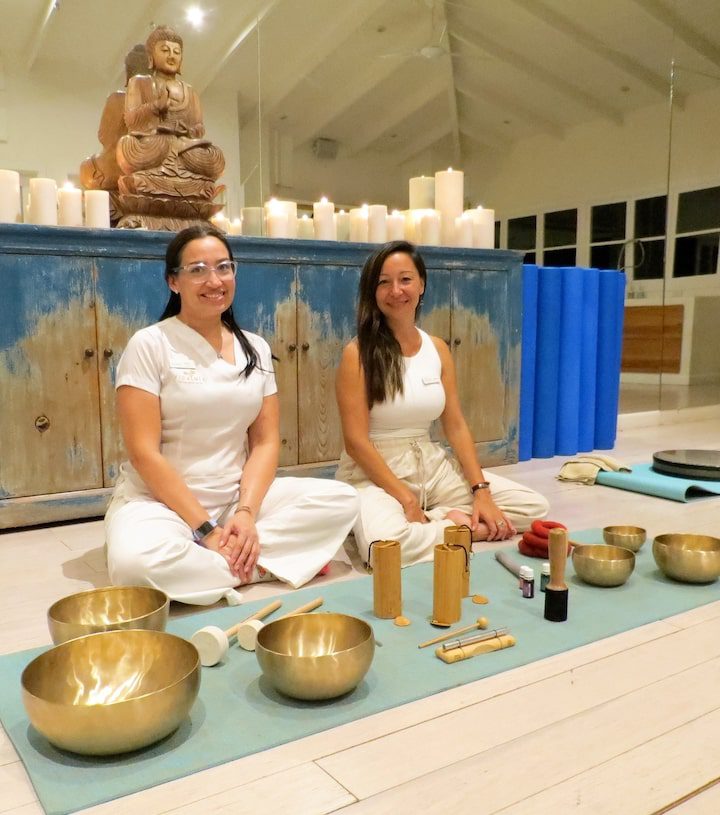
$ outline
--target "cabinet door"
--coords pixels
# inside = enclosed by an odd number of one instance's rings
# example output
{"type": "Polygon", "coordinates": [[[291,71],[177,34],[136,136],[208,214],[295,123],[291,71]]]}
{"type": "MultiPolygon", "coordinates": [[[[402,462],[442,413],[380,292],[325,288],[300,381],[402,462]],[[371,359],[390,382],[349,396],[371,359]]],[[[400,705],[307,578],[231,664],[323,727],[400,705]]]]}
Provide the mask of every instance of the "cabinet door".
{"type": "Polygon", "coordinates": [[[92,276],[89,261],[72,257],[0,255],[0,276],[3,294],[0,304],[0,392],[2,396],[0,419],[0,497],[17,497],[98,488],[102,486],[97,364],[92,276]]]}
{"type": "Polygon", "coordinates": [[[299,463],[327,461],[337,459],[343,447],[339,416],[334,391],[336,371],[344,345],[355,335],[356,313],[355,307],[359,277],[359,269],[352,267],[318,266],[303,266],[298,268],[298,304],[297,317],[299,350],[298,377],[299,463]]]}
{"type": "Polygon", "coordinates": [[[461,404],[474,440],[485,443],[481,449],[483,464],[516,460],[520,351],[520,304],[519,277],[504,270],[453,271],[451,284],[452,296],[451,333],[452,350],[456,367],[461,404]]]}
{"type": "Polygon", "coordinates": [[[107,258],[95,260],[97,303],[97,334],[99,365],[100,407],[103,453],[103,480],[106,487],[112,486],[117,478],[119,467],[125,457],[124,448],[116,413],[115,390],[115,375],[117,364],[130,337],[138,330],[157,321],[167,302],[168,290],[163,277],[164,264],[158,260],[107,258]]]}
{"type": "Polygon", "coordinates": [[[233,311],[237,322],[241,327],[258,334],[267,341],[277,359],[274,363],[280,404],[281,465],[298,464],[298,448],[297,341],[295,268],[290,265],[251,264],[241,263],[238,269],[233,311]]]}

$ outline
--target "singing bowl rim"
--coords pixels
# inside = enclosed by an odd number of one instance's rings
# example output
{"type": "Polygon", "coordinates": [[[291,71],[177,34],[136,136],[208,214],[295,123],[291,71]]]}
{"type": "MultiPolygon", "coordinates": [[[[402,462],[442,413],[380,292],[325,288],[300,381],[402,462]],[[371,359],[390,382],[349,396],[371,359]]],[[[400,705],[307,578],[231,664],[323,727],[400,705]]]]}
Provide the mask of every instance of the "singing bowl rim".
{"type": "Polygon", "coordinates": [[[33,658],[23,670],[21,676],[22,701],[32,727],[53,745],[81,755],[118,755],[146,747],[160,740],[175,730],[189,713],[198,696],[201,676],[200,658],[196,648],[188,641],[176,635],[151,629],[118,629],[93,633],[57,644],[33,658]],[[81,647],[81,642],[108,637],[123,638],[134,637],[159,638],[188,653],[190,663],[167,684],[135,695],[106,702],[77,703],[60,699],[53,695],[41,695],[33,682],[34,674],[47,668],[44,663],[52,664],[60,651],[81,647]],[[146,704],[154,697],[174,697],[181,694],[172,709],[173,714],[158,722],[151,716],[145,715],[140,718],[141,725],[130,732],[116,724],[116,718],[123,714],[122,708],[131,709],[146,704]],[[97,730],[89,719],[100,711],[106,714],[103,718],[112,718],[113,728],[95,740],[85,735],[86,731],[97,730]],[[53,720],[48,727],[49,716],[53,720]]]}
{"type": "Polygon", "coordinates": [[[577,575],[584,582],[601,587],[616,587],[624,584],[633,573],[636,561],[635,554],[631,549],[618,546],[602,544],[581,544],[573,547],[572,556],[573,566],[577,575]],[[608,566],[607,569],[616,569],[615,576],[611,571],[605,578],[594,575],[589,576],[588,572],[594,564],[600,570],[603,564],[618,564],[614,566],[608,566]],[[596,555],[607,553],[615,556],[604,558],[596,555]]]}
{"type": "Polygon", "coordinates": [[[629,549],[636,554],[640,550],[647,540],[647,531],[645,528],[633,525],[610,525],[602,528],[604,542],[608,545],[616,546],[629,549]],[[627,542],[615,542],[614,537],[624,538],[628,538],[627,542]],[[635,542],[637,538],[641,538],[639,543],[635,542]]]}
{"type": "Polygon", "coordinates": [[[351,691],[362,681],[373,661],[375,649],[375,640],[373,628],[367,621],[355,616],[341,613],[330,612],[322,614],[308,615],[295,615],[268,623],[258,634],[255,652],[257,660],[264,676],[281,693],[292,698],[313,701],[321,701],[335,698],[351,691]],[[359,641],[348,647],[315,655],[299,655],[266,647],[262,642],[272,635],[272,626],[278,627],[290,625],[292,620],[303,618],[301,625],[317,625],[330,620],[350,620],[354,626],[358,624],[363,634],[359,641]],[[330,681],[319,682],[319,676],[305,683],[309,686],[309,690],[298,691],[285,674],[289,672],[288,666],[292,663],[308,666],[314,664],[316,671],[323,671],[323,664],[342,658],[350,658],[353,653],[360,656],[359,667],[353,672],[353,676],[344,678],[341,683],[336,673],[330,681]],[[307,623],[303,620],[314,620],[307,623]]]}
{"type": "Polygon", "coordinates": [[[169,617],[170,598],[162,590],[148,586],[123,585],[99,587],[67,595],[53,602],[47,611],[47,624],[54,644],[58,645],[80,636],[114,630],[122,630],[139,629],[164,631],[169,617]],[[158,603],[156,607],[145,613],[112,622],[98,623],[74,621],[58,616],[58,611],[72,602],[81,602],[85,597],[118,594],[130,591],[138,591],[155,597],[158,603]]]}
{"type": "Polygon", "coordinates": [[[652,551],[657,566],[665,575],[679,582],[698,584],[705,583],[712,583],[720,577],[720,539],[713,536],[696,533],[664,533],[654,537],[652,551]],[[688,545],[710,541],[711,546],[704,547],[688,545]],[[712,566],[713,561],[718,561],[711,570],[707,570],[708,560],[712,566]],[[682,565],[676,562],[676,558],[682,558],[682,565]],[[703,560],[699,563],[695,562],[699,559],[703,560]]]}

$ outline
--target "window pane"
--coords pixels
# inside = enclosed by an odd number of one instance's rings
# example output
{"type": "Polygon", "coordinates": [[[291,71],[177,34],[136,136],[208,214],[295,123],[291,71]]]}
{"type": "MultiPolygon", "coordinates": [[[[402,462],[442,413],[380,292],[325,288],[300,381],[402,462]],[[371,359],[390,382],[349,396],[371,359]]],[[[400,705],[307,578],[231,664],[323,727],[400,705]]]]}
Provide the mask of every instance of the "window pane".
{"type": "Polygon", "coordinates": [[[494,226],[494,247],[496,248],[500,247],[500,241],[501,221],[495,221],[494,226]]]}
{"type": "Polygon", "coordinates": [[[543,256],[543,262],[545,266],[549,266],[572,267],[576,265],[576,248],[567,248],[565,249],[545,250],[543,256]]]}
{"type": "Polygon", "coordinates": [[[639,242],[635,244],[635,266],[633,270],[633,279],[640,280],[662,279],[664,274],[664,262],[665,240],[649,240],[639,242]]]}
{"type": "Polygon", "coordinates": [[[665,235],[667,200],[667,196],[657,196],[650,198],[642,199],[635,202],[635,238],[641,238],[665,235]]]}
{"type": "Polygon", "coordinates": [[[703,189],[679,194],[677,224],[677,232],[690,232],[720,227],[720,187],[703,189]]]}
{"type": "Polygon", "coordinates": [[[716,272],[718,256],[718,245],[720,233],[676,238],[673,277],[679,277],[714,274],[716,272]]]}
{"type": "Polygon", "coordinates": [[[626,202],[594,206],[591,210],[591,243],[619,240],[625,240],[626,210],[626,202]]]}
{"type": "Polygon", "coordinates": [[[544,246],[550,247],[574,245],[576,243],[577,229],[577,209],[571,209],[556,212],[546,213],[544,217],[544,246]]]}
{"type": "Polygon", "coordinates": [[[513,218],[508,220],[508,249],[527,249],[534,250],[536,245],[536,241],[537,221],[536,216],[525,216],[527,217],[513,218]]]}
{"type": "Polygon", "coordinates": [[[527,252],[524,257],[523,262],[525,264],[534,265],[536,262],[536,252],[527,252]]]}
{"type": "MultiPolygon", "coordinates": [[[[616,243],[607,245],[591,247],[590,263],[591,267],[601,269],[618,269],[618,264],[623,245],[622,243],[616,243]]],[[[623,257],[623,264],[626,262],[623,257]]]]}

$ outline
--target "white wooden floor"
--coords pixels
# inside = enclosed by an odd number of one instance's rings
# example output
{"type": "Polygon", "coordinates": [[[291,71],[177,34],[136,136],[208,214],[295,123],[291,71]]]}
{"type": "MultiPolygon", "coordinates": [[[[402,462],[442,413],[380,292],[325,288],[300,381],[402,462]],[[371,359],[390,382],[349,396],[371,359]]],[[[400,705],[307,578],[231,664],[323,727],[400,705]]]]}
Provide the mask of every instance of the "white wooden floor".
{"type": "MultiPolygon", "coordinates": [[[[423,813],[530,815],[660,815],[718,815],[720,811],[720,601],[566,653],[87,810],[92,813],[202,815],[207,813],[313,815],[343,811],[347,815],[423,813]]],[[[100,521],[0,535],[0,654],[49,643],[44,613],[51,602],[67,594],[107,582],[101,548],[103,540],[100,521]]],[[[678,530],[720,534],[720,499],[685,505],[607,488],[562,484],[554,478],[564,458],[524,462],[500,470],[549,496],[552,517],[575,529],[623,523],[645,526],[650,535],[678,530]]],[[[662,426],[649,414],[624,417],[614,454],[628,463],[647,461],[654,450],[678,447],[720,448],[720,415],[710,408],[662,414],[662,426]]],[[[10,742],[0,730],[0,813],[32,815],[43,812],[10,742]]],[[[348,563],[333,564],[334,579],[353,577],[354,571],[348,563]]],[[[251,598],[277,593],[276,583],[252,587],[251,598]]]]}

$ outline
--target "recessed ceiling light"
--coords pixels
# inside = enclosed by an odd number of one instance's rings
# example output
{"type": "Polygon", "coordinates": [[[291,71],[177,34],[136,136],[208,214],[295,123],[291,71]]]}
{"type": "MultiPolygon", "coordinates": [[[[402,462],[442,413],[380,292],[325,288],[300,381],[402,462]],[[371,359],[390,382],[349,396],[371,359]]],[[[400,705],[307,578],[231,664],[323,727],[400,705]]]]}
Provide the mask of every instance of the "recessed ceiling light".
{"type": "Polygon", "coordinates": [[[378,25],[376,29],[377,33],[383,33],[387,30],[385,25],[378,25]]]}
{"type": "Polygon", "coordinates": [[[196,29],[200,29],[203,24],[205,16],[205,12],[197,6],[192,6],[187,9],[185,17],[188,23],[196,29]]]}
{"type": "Polygon", "coordinates": [[[630,86],[626,85],[622,85],[620,89],[622,93],[628,93],[630,90],[630,86]]]}

